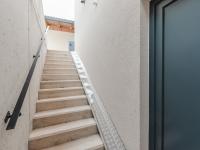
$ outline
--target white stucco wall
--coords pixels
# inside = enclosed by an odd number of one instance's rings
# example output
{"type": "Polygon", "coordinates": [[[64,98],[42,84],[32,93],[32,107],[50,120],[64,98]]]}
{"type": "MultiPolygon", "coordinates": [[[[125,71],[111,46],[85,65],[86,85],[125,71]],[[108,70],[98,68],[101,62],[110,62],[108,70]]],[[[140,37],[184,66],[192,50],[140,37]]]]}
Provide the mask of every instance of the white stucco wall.
{"type": "Polygon", "coordinates": [[[60,50],[64,51],[69,50],[69,41],[74,41],[74,33],[64,32],[52,30],[49,30],[47,36],[47,48],[50,50],[60,50]]]}
{"type": "Polygon", "coordinates": [[[0,26],[1,30],[0,31],[0,72],[0,149],[5,150],[28,150],[28,140],[29,134],[32,129],[31,127],[32,123],[32,116],[35,111],[35,103],[37,99],[40,78],[41,72],[43,65],[44,57],[46,50],[45,43],[42,49],[42,53],[39,59],[32,78],[29,89],[26,95],[22,109],[22,115],[18,121],[15,129],[7,131],[6,129],[6,125],[3,120],[8,110],[12,112],[25,80],[31,65],[33,61],[33,56],[36,52],[41,41],[40,39],[45,29],[45,25],[41,1],[37,0],[22,0],[18,1],[6,0],[2,0],[0,6],[0,15],[1,13],[0,26]],[[33,6],[37,9],[37,16],[35,10],[33,6]]]}
{"type": "Polygon", "coordinates": [[[86,0],[86,4],[81,4],[79,0],[76,0],[76,21],[75,25],[76,31],[75,36],[76,46],[76,50],[80,56],[85,66],[95,88],[105,107],[116,127],[125,145],[128,150],[148,150],[148,21],[149,11],[148,0],[128,0],[124,1],[120,0],[98,0],[98,6],[93,5],[94,0],[88,1],[86,0]]]}

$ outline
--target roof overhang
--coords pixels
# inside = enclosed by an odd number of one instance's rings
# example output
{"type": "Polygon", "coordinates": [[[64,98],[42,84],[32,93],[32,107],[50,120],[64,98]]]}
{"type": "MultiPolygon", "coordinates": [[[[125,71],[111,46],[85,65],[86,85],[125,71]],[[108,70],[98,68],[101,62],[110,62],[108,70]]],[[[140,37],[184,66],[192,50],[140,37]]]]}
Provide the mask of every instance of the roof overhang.
{"type": "Polygon", "coordinates": [[[45,16],[46,24],[48,27],[49,25],[49,29],[52,30],[60,31],[65,32],[69,32],[74,33],[74,21],[64,19],[58,18],[47,16],[45,16]]]}

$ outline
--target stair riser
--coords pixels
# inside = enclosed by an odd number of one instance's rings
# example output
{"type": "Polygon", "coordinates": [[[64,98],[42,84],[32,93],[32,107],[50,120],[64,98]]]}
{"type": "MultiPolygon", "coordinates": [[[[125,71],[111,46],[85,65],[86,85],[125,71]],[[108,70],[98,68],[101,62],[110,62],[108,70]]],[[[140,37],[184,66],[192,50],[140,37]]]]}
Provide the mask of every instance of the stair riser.
{"type": "Polygon", "coordinates": [[[37,103],[36,106],[36,110],[37,112],[50,110],[61,109],[63,108],[72,107],[86,105],[88,104],[86,97],[85,99],[74,100],[73,98],[73,100],[57,101],[53,102],[37,103]]]}
{"type": "Polygon", "coordinates": [[[82,85],[81,81],[72,81],[70,82],[71,81],[67,82],[62,81],[64,82],[60,81],[62,82],[41,82],[40,84],[40,88],[43,89],[57,88],[61,88],[74,87],[81,87],[82,85]]]}
{"type": "Polygon", "coordinates": [[[50,58],[46,57],[46,61],[52,61],[50,60],[55,61],[72,61],[73,60],[72,57],[60,58],[56,57],[58,58],[50,58]]]}
{"type": "Polygon", "coordinates": [[[35,129],[49,126],[54,125],[56,125],[62,123],[66,123],[72,121],[77,121],[77,120],[90,118],[92,117],[92,113],[91,110],[83,110],[85,111],[76,112],[65,114],[54,116],[41,118],[39,119],[34,119],[33,122],[33,129],[35,129]]]}
{"type": "Polygon", "coordinates": [[[55,53],[51,52],[50,54],[48,51],[46,56],[71,56],[71,54],[69,53],[65,53],[67,52],[63,53],[55,53]]]}
{"type": "Polygon", "coordinates": [[[51,53],[47,53],[47,55],[45,56],[50,57],[55,57],[53,56],[60,57],[71,57],[73,55],[69,54],[65,54],[67,53],[63,54],[62,53],[60,54],[56,53],[58,54],[54,53],[56,54],[51,53]]]}
{"type": "Polygon", "coordinates": [[[47,53],[46,57],[47,56],[71,56],[71,54],[69,53],[47,53]]]}
{"type": "Polygon", "coordinates": [[[71,61],[56,61],[58,62],[54,61],[46,61],[45,63],[45,67],[46,65],[51,66],[53,67],[55,65],[60,67],[63,66],[75,66],[75,64],[71,61]]]}
{"type": "Polygon", "coordinates": [[[79,139],[75,141],[73,141],[68,144],[67,143],[65,144],[60,145],[53,147],[48,148],[46,149],[42,149],[45,150],[70,150],[68,149],[73,150],[105,150],[104,147],[103,143],[102,143],[101,139],[96,139],[98,138],[94,135],[81,139],[79,139]]]}
{"type": "Polygon", "coordinates": [[[53,60],[58,61],[56,60],[68,61],[72,61],[73,60],[72,57],[46,57],[45,61],[46,59],[46,61],[49,60],[53,60]]]}
{"type": "Polygon", "coordinates": [[[50,81],[55,80],[53,81],[58,80],[80,80],[78,75],[42,75],[42,81],[50,81]]]}
{"type": "Polygon", "coordinates": [[[57,64],[53,63],[55,64],[46,64],[44,65],[44,69],[52,69],[63,68],[67,68],[65,69],[70,68],[76,68],[74,64],[68,64],[60,63],[62,64],[57,64]]]}
{"type": "Polygon", "coordinates": [[[54,59],[53,61],[52,59],[50,60],[51,59],[45,61],[46,64],[53,63],[57,63],[66,64],[73,65],[74,64],[72,60],[65,60],[67,59],[63,60],[58,60],[54,59]]]}
{"type": "Polygon", "coordinates": [[[57,145],[62,144],[66,142],[72,141],[78,139],[95,134],[97,134],[97,127],[96,125],[93,125],[86,127],[71,131],[64,133],[59,134],[47,137],[36,140],[30,141],[29,144],[29,150],[37,150],[41,149],[46,148],[57,145]]]}
{"type": "Polygon", "coordinates": [[[60,60],[72,60],[72,56],[46,56],[46,60],[50,60],[52,59],[55,60],[53,59],[60,60]]]}
{"type": "Polygon", "coordinates": [[[68,51],[47,51],[47,55],[52,54],[50,55],[62,54],[67,55],[65,54],[70,55],[70,52],[68,51]]]}
{"type": "Polygon", "coordinates": [[[45,74],[78,74],[76,70],[77,69],[44,69],[43,72],[45,74]]]}
{"type": "Polygon", "coordinates": [[[83,95],[85,94],[83,89],[74,89],[72,90],[64,90],[56,91],[58,90],[52,91],[40,91],[39,94],[39,99],[43,99],[52,98],[61,97],[74,96],[83,95]]]}
{"type": "Polygon", "coordinates": [[[90,150],[105,150],[104,146],[98,146],[100,147],[95,147],[90,150]]]}

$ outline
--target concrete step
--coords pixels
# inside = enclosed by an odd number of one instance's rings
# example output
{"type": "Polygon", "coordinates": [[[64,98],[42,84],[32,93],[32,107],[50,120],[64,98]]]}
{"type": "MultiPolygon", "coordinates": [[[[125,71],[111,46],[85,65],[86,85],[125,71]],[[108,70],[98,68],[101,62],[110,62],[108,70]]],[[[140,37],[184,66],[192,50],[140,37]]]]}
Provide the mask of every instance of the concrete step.
{"type": "Polygon", "coordinates": [[[103,143],[99,135],[97,134],[95,135],[94,135],[87,137],[83,138],[70,142],[56,146],[49,148],[43,150],[105,150],[104,147],[103,143]]]}
{"type": "Polygon", "coordinates": [[[57,145],[83,138],[84,137],[90,136],[98,133],[98,132],[95,120],[91,118],[89,119],[85,119],[57,125],[47,127],[34,130],[32,132],[30,135],[29,140],[29,150],[37,150],[51,147],[57,145]]]}
{"type": "Polygon", "coordinates": [[[49,63],[54,62],[72,62],[73,64],[73,62],[72,58],[61,59],[53,58],[55,59],[50,59],[46,58],[45,62],[47,63],[51,62],[49,63]]]}
{"type": "Polygon", "coordinates": [[[36,111],[38,112],[50,110],[60,109],[70,107],[72,107],[86,105],[88,104],[87,97],[84,95],[79,95],[79,96],[63,97],[57,98],[41,99],[37,101],[36,106],[36,111]]]}
{"type": "Polygon", "coordinates": [[[76,69],[77,68],[70,68],[66,69],[44,69],[43,72],[45,74],[77,74],[78,73],[76,69]]]}
{"type": "Polygon", "coordinates": [[[72,60],[73,59],[72,56],[68,55],[68,56],[63,55],[65,56],[53,55],[46,55],[46,60],[50,59],[63,60],[69,60],[67,59],[72,60]]]}
{"type": "Polygon", "coordinates": [[[49,50],[48,49],[47,54],[70,54],[70,52],[68,51],[54,50],[49,50]]]}
{"type": "Polygon", "coordinates": [[[72,56],[70,52],[65,53],[67,52],[47,52],[46,56],[72,56]]]}
{"type": "Polygon", "coordinates": [[[51,59],[64,60],[68,60],[68,59],[72,60],[72,56],[68,55],[70,56],[67,56],[63,55],[65,56],[53,55],[47,55],[46,58],[46,60],[51,59]]]}
{"type": "Polygon", "coordinates": [[[47,53],[46,57],[72,57],[72,55],[70,54],[49,54],[47,53]]]}
{"type": "Polygon", "coordinates": [[[44,69],[49,69],[62,68],[76,68],[75,64],[70,62],[68,63],[47,63],[44,65],[44,69]]]}
{"type": "Polygon", "coordinates": [[[53,81],[41,81],[40,84],[40,88],[43,89],[57,88],[61,88],[74,87],[81,87],[82,85],[81,81],[79,80],[60,80],[56,81],[57,80],[53,81]]]}
{"type": "Polygon", "coordinates": [[[79,106],[67,108],[60,109],[54,110],[45,111],[36,113],[33,118],[33,129],[45,127],[54,125],[64,123],[75,121],[83,119],[92,118],[92,116],[93,116],[89,105],[84,105],[86,106],[79,106]]]}
{"type": "Polygon", "coordinates": [[[75,65],[71,56],[70,52],[65,51],[48,51],[47,54],[43,72],[41,79],[40,88],[41,88],[38,93],[38,100],[36,103],[36,113],[33,118],[33,130],[30,135],[29,140],[29,150],[40,150],[42,149],[51,150],[104,150],[104,146],[102,141],[99,135],[96,123],[93,117],[92,111],[90,107],[83,87],[81,82],[75,65]]]}
{"type": "Polygon", "coordinates": [[[47,53],[46,58],[72,58],[72,55],[70,54],[48,54],[47,53]]]}
{"type": "Polygon", "coordinates": [[[43,74],[42,77],[42,81],[50,81],[55,80],[53,81],[58,80],[80,80],[78,73],[77,75],[71,74],[43,74]]]}
{"type": "Polygon", "coordinates": [[[64,52],[47,52],[47,55],[45,56],[56,56],[54,55],[59,56],[71,56],[71,53],[66,52],[68,53],[64,52]]]}
{"type": "Polygon", "coordinates": [[[85,93],[83,87],[75,87],[71,88],[63,88],[47,89],[40,89],[39,91],[38,98],[41,99],[54,98],[61,97],[76,96],[81,95],[85,95],[85,93]]]}
{"type": "Polygon", "coordinates": [[[71,59],[66,59],[62,60],[56,59],[47,59],[46,58],[45,63],[61,63],[70,64],[74,64],[73,60],[71,59]]]}

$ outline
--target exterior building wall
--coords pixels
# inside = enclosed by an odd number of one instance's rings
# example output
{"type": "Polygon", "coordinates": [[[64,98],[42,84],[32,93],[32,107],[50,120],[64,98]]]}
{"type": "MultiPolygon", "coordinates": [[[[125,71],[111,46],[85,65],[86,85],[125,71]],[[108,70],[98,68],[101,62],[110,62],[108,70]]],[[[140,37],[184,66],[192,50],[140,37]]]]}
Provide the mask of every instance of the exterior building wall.
{"type": "Polygon", "coordinates": [[[60,50],[64,51],[69,50],[69,43],[70,41],[74,41],[74,33],[66,32],[59,31],[53,30],[49,30],[48,34],[47,35],[47,48],[50,50],[60,50]]]}
{"type": "Polygon", "coordinates": [[[1,16],[0,23],[0,53],[1,51],[0,60],[0,116],[0,149],[7,150],[28,150],[28,140],[29,134],[32,129],[31,125],[32,123],[32,117],[35,111],[35,103],[37,99],[41,71],[43,67],[44,57],[46,50],[45,44],[43,45],[42,50],[41,56],[38,61],[31,81],[30,86],[25,98],[24,103],[21,110],[22,116],[19,118],[15,129],[6,131],[6,125],[3,120],[8,110],[12,112],[22,88],[29,70],[33,61],[33,55],[37,52],[39,45],[41,41],[42,34],[45,30],[45,23],[43,14],[42,5],[41,1],[37,0],[22,0],[18,1],[6,0],[1,0],[0,11],[1,16]]]}
{"type": "Polygon", "coordinates": [[[86,1],[84,5],[78,0],[76,0],[76,6],[75,39],[76,43],[75,48],[83,62],[90,77],[94,87],[102,101],[120,136],[128,150],[148,150],[148,31],[149,1],[145,0],[129,0],[125,1],[117,0],[102,0],[86,1]]]}
{"type": "Polygon", "coordinates": [[[140,150],[148,150],[149,136],[149,7],[150,9],[149,1],[147,0],[141,0],[140,9],[140,150]]]}

